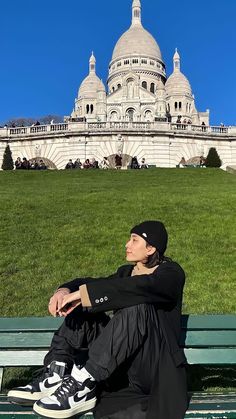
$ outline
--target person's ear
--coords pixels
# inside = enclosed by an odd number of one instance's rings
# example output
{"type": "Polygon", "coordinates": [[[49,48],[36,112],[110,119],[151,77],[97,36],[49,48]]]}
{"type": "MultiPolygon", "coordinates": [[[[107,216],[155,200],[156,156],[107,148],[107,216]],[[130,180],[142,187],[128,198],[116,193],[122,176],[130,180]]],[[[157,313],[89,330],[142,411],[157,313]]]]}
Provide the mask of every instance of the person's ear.
{"type": "Polygon", "coordinates": [[[147,247],[147,256],[151,256],[152,255],[156,252],[156,248],[155,247],[148,244],[147,247]]]}

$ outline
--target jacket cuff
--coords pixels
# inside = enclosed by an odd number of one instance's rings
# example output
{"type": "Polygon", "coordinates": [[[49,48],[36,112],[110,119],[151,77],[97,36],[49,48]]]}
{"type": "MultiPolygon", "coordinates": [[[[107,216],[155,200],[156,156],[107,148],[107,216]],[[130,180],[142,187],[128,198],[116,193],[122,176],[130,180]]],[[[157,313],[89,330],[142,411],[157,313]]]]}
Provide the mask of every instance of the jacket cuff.
{"type": "Polygon", "coordinates": [[[87,288],[87,285],[86,284],[79,286],[81,301],[83,307],[90,307],[92,306],[89,296],[87,288]]]}

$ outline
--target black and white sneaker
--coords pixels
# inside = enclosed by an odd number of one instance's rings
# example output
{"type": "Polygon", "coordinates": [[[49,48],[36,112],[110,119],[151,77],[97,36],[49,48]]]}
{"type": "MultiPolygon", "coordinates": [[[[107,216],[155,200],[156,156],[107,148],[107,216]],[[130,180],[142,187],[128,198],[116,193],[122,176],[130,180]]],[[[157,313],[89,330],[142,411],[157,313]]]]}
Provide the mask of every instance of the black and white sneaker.
{"type": "Polygon", "coordinates": [[[25,386],[15,388],[9,391],[7,396],[9,401],[13,403],[25,405],[33,405],[33,403],[41,398],[49,395],[53,393],[60,385],[64,376],[65,376],[66,364],[62,362],[57,361],[53,361],[41,375],[33,380],[32,382],[25,386]]]}
{"type": "Polygon", "coordinates": [[[34,412],[41,416],[44,416],[49,418],[62,419],[71,417],[77,414],[86,413],[92,410],[96,404],[96,383],[92,376],[83,367],[80,371],[78,367],[74,366],[71,375],[64,378],[62,383],[60,386],[51,396],[43,398],[35,403],[33,408],[34,412]]]}

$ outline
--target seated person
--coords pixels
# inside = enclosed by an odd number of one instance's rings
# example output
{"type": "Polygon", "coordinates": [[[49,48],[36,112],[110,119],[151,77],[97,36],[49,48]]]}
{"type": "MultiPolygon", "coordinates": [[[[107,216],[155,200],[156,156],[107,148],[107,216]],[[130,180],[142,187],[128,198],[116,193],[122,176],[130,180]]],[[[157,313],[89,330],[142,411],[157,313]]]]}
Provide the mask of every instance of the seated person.
{"type": "Polygon", "coordinates": [[[115,165],[116,169],[121,169],[122,165],[122,157],[120,153],[118,154],[116,154],[115,157],[115,165]]]}
{"type": "Polygon", "coordinates": [[[186,161],[184,157],[182,157],[179,163],[179,168],[185,168],[187,165],[186,161]]]}
{"type": "Polygon", "coordinates": [[[70,169],[69,170],[75,168],[74,167],[74,163],[73,165],[72,159],[69,159],[68,163],[66,164],[65,169],[68,169],[66,170],[70,169]]]}
{"type": "Polygon", "coordinates": [[[77,158],[74,163],[74,168],[77,169],[81,169],[82,165],[82,161],[81,163],[80,158],[77,158]]]}
{"type": "Polygon", "coordinates": [[[97,160],[94,158],[92,158],[91,163],[91,168],[95,169],[99,169],[99,165],[97,160]]]}
{"type": "Polygon", "coordinates": [[[93,410],[95,419],[183,419],[187,406],[187,396],[184,364],[186,360],[182,350],[179,345],[182,296],[185,279],[184,271],[177,263],[164,256],[168,237],[163,223],[156,221],[146,221],[131,228],[131,235],[126,245],[126,258],[129,264],[119,267],[116,273],[106,278],[78,278],[62,285],[49,300],[49,310],[52,315],[64,316],[65,320],[52,339],[51,347],[45,358],[43,374],[26,386],[13,389],[8,394],[9,400],[16,403],[34,403],[34,411],[39,415],[52,418],[67,418],[93,410]],[[109,317],[104,313],[109,310],[115,310],[113,317],[109,317]]]}
{"type": "Polygon", "coordinates": [[[20,157],[17,157],[16,161],[15,162],[15,169],[18,170],[22,168],[22,162],[20,157]]]}
{"type": "Polygon", "coordinates": [[[110,164],[108,159],[107,157],[103,157],[103,159],[100,164],[100,166],[102,169],[106,169],[105,170],[110,168],[110,164]]]}
{"type": "Polygon", "coordinates": [[[145,160],[145,158],[142,158],[140,166],[140,169],[148,169],[148,165],[145,160]]]}
{"type": "Polygon", "coordinates": [[[86,169],[90,169],[91,168],[91,164],[89,159],[86,159],[84,163],[83,164],[83,168],[86,169]]]}
{"type": "Polygon", "coordinates": [[[138,161],[136,156],[134,157],[132,157],[131,164],[131,169],[139,169],[139,166],[138,161]]]}

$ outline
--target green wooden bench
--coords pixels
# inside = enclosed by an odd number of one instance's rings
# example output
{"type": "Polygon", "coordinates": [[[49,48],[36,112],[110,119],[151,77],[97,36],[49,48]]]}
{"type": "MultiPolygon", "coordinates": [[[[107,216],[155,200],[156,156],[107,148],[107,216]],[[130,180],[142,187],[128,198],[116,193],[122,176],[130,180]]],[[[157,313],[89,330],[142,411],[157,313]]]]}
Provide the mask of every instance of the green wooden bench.
{"type": "MultiPolygon", "coordinates": [[[[182,334],[181,343],[183,347],[189,364],[194,365],[219,366],[222,367],[236,365],[236,315],[182,315],[182,334]]],[[[41,366],[44,356],[48,349],[54,330],[56,330],[63,320],[59,318],[45,317],[43,318],[0,318],[0,385],[2,381],[4,367],[21,366],[41,366]]],[[[194,393],[190,395],[191,397],[190,405],[185,417],[188,418],[208,418],[221,419],[236,418],[236,391],[227,393],[194,393]]],[[[0,419],[6,418],[13,419],[20,415],[22,419],[26,418],[35,417],[32,412],[31,408],[12,405],[7,402],[5,395],[0,396],[0,419]]],[[[93,419],[93,414],[82,417],[93,419]]]]}

